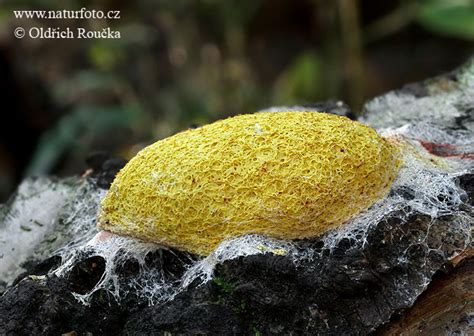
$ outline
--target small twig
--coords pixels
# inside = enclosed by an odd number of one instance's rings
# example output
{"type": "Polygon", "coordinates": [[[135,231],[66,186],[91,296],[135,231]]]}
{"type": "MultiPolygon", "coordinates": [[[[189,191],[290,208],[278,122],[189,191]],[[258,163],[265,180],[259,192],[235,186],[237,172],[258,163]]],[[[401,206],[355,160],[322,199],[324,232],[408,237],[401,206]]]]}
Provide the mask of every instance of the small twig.
{"type": "Polygon", "coordinates": [[[407,2],[385,16],[368,25],[364,32],[364,45],[381,39],[387,36],[395,33],[412,23],[416,16],[419,8],[418,4],[414,2],[407,2]]]}
{"type": "Polygon", "coordinates": [[[359,2],[356,0],[339,0],[338,2],[341,30],[341,38],[346,61],[346,71],[349,94],[349,103],[353,110],[358,111],[362,106],[364,98],[364,70],[361,31],[359,21],[359,12],[358,8],[359,2]]]}

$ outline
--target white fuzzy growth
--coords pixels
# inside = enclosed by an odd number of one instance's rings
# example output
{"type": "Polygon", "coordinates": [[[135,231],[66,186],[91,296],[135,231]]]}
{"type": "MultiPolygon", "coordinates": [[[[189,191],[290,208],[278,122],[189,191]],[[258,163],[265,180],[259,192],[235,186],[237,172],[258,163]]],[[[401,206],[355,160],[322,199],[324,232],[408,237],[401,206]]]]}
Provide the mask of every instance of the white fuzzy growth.
{"type": "Polygon", "coordinates": [[[0,272],[2,280],[9,283],[24,270],[20,265],[24,262],[33,254],[35,249],[41,242],[47,233],[52,229],[59,214],[66,201],[69,188],[60,184],[53,189],[54,183],[45,177],[38,179],[30,179],[26,180],[19,186],[17,194],[3,221],[0,225],[0,272]]]}
{"type": "MultiPolygon", "coordinates": [[[[124,294],[121,290],[118,280],[118,274],[116,274],[116,268],[124,262],[131,259],[136,260],[142,267],[145,263],[145,258],[148,253],[157,249],[157,245],[142,242],[127,237],[123,237],[103,232],[99,232],[90,240],[81,244],[71,244],[65,248],[59,251],[62,256],[64,261],[60,267],[53,272],[58,276],[66,276],[81,259],[86,255],[101,256],[106,261],[105,271],[102,277],[90,292],[84,295],[75,294],[75,297],[86,305],[92,294],[98,290],[105,289],[118,299],[124,294]]],[[[158,288],[159,278],[155,280],[155,288],[158,288]]]]}
{"type": "MultiPolygon", "coordinates": [[[[394,91],[374,99],[365,105],[366,115],[361,121],[375,128],[387,127],[388,124],[392,127],[399,127],[406,124],[431,121],[439,125],[452,126],[457,117],[464,115],[468,112],[469,107],[474,106],[474,58],[464,66],[459,72],[457,81],[452,81],[447,78],[437,79],[431,84],[425,84],[424,89],[430,92],[426,97],[416,97],[411,92],[399,91],[394,91]]],[[[470,131],[474,132],[474,123],[465,124],[470,131]]]]}

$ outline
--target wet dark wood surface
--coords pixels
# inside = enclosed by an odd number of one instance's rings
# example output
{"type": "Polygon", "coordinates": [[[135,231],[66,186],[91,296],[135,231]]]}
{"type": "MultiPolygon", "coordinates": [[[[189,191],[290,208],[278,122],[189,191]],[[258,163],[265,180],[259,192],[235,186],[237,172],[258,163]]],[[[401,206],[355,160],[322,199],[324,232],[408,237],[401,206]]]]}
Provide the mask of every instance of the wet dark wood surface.
{"type": "Polygon", "coordinates": [[[378,330],[377,336],[399,335],[474,335],[474,260],[471,249],[470,253],[466,253],[469,257],[462,260],[453,260],[453,264],[457,266],[446,274],[437,275],[430,284],[427,289],[417,300],[413,307],[407,310],[400,316],[378,330]]]}

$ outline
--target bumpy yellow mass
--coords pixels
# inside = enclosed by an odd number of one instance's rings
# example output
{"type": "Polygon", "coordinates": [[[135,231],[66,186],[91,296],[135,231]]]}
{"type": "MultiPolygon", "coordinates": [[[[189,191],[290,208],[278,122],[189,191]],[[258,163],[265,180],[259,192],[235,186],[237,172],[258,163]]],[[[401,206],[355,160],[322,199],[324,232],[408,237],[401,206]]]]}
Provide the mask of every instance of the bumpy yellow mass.
{"type": "Polygon", "coordinates": [[[314,237],[341,224],[368,207],[386,194],[400,167],[399,151],[396,146],[380,136],[371,128],[343,117],[323,113],[295,111],[241,115],[180,133],[155,143],[142,150],[120,171],[103,201],[98,227],[115,233],[134,237],[206,256],[222,241],[228,238],[253,233],[283,239],[292,239],[314,237]]]}

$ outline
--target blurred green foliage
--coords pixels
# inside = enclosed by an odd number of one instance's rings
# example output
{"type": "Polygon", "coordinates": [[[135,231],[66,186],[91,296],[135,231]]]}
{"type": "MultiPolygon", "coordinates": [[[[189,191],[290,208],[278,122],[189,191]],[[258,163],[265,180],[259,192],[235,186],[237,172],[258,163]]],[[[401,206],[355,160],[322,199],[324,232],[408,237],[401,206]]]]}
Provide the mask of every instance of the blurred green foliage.
{"type": "MultiPolygon", "coordinates": [[[[7,0],[0,8],[0,29],[9,34],[15,26],[33,26],[101,29],[107,27],[121,31],[122,38],[117,40],[98,39],[84,40],[10,40],[11,48],[16,51],[19,73],[33,74],[45,87],[53,106],[56,121],[43,136],[25,174],[40,174],[54,172],[60,160],[72,160],[72,167],[94,149],[106,149],[130,157],[142,146],[195,124],[200,125],[226,116],[255,111],[276,104],[292,105],[310,103],[330,98],[345,99],[356,111],[360,111],[359,103],[368,96],[366,77],[370,79],[375,71],[356,74],[366,62],[362,53],[369,45],[353,45],[363,43],[367,26],[361,23],[361,13],[341,13],[349,8],[359,11],[357,6],[341,6],[346,0],[326,1],[322,0],[292,1],[248,0],[155,1],[141,0],[134,2],[99,0],[95,1],[75,0],[60,2],[49,0],[7,0]],[[12,10],[78,10],[83,7],[98,10],[121,10],[121,20],[21,20],[13,18],[12,10]],[[362,42],[352,36],[343,36],[341,26],[352,32],[362,34],[362,42]],[[347,91],[358,87],[356,96],[347,91]],[[352,18],[352,22],[341,22],[345,17],[352,18]]],[[[418,24],[437,33],[468,39],[474,39],[474,1],[462,0],[399,0],[387,15],[372,19],[379,41],[411,24],[418,24]]],[[[381,81],[372,79],[377,87],[381,81]]]]}
{"type": "Polygon", "coordinates": [[[448,1],[444,0],[424,0],[421,4],[418,14],[417,21],[425,27],[438,33],[466,39],[474,40],[474,1],[470,0],[452,0],[448,1]]]}
{"type": "Polygon", "coordinates": [[[139,106],[132,105],[106,108],[108,107],[88,106],[84,105],[79,107],[63,117],[56,126],[52,128],[43,135],[37,149],[25,174],[30,175],[46,174],[54,168],[54,165],[65,152],[69,152],[73,156],[86,156],[91,147],[93,140],[91,136],[102,134],[106,132],[128,127],[137,123],[142,117],[143,112],[139,106]]]}
{"type": "Polygon", "coordinates": [[[274,101],[278,104],[290,104],[295,102],[295,96],[301,103],[311,103],[318,100],[323,99],[328,96],[325,90],[325,85],[323,81],[322,71],[323,63],[321,59],[317,54],[310,52],[306,52],[296,58],[293,63],[288,66],[280,75],[275,84],[274,93],[274,101]]]}

